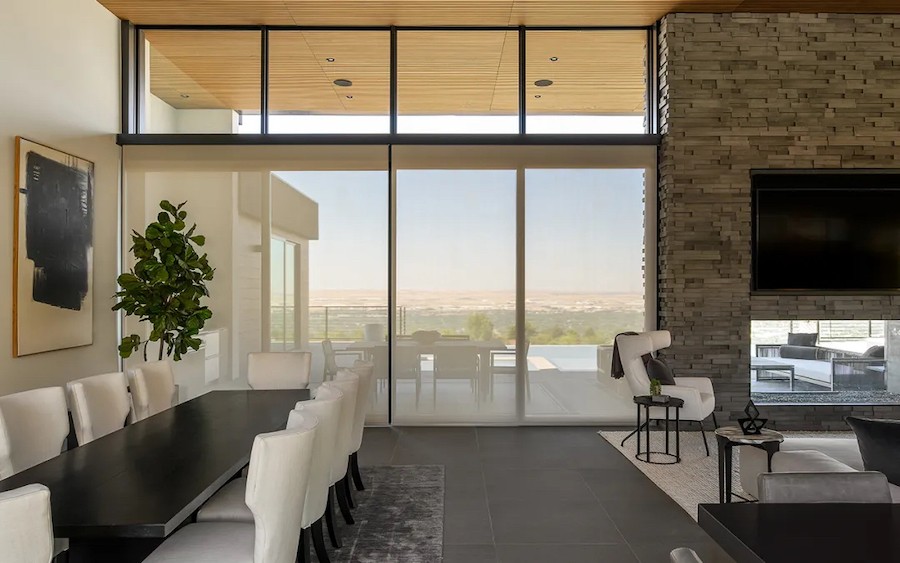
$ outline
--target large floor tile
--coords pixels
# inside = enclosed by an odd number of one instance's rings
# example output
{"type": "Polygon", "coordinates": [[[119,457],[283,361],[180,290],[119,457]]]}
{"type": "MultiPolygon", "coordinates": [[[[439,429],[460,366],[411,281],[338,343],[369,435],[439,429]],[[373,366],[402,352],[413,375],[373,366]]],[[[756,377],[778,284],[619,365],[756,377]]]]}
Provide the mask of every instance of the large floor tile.
{"type": "Polygon", "coordinates": [[[358,453],[360,466],[383,465],[389,465],[391,461],[397,441],[397,434],[393,429],[384,427],[373,427],[365,429],[362,445],[358,453]]]}
{"type": "Polygon", "coordinates": [[[497,563],[498,560],[495,547],[492,543],[485,545],[445,545],[443,553],[443,563],[497,563]]]}
{"type": "Polygon", "coordinates": [[[623,501],[642,502],[665,501],[669,497],[648,478],[629,463],[629,467],[625,467],[617,469],[579,469],[578,473],[592,492],[601,502],[622,500],[623,501]]]}
{"type": "Polygon", "coordinates": [[[637,563],[635,556],[628,545],[555,544],[532,544],[520,545],[498,544],[496,549],[499,563],[545,563],[549,562],[564,563],[637,563]]]}
{"type": "Polygon", "coordinates": [[[591,491],[578,471],[569,469],[515,469],[491,467],[486,467],[484,472],[487,495],[490,501],[516,500],[523,499],[582,500],[591,497],[591,491]]]}
{"type": "Polygon", "coordinates": [[[544,500],[540,499],[489,501],[491,519],[497,543],[521,544],[530,543],[624,543],[623,539],[599,503],[592,499],[575,500],[544,500]]]}
{"type": "Polygon", "coordinates": [[[445,500],[444,541],[444,545],[476,545],[493,544],[494,540],[491,517],[486,504],[482,502],[463,502],[452,500],[445,500]]]}
{"type": "Polygon", "coordinates": [[[685,541],[700,542],[709,541],[709,537],[687,513],[672,500],[667,497],[656,501],[619,500],[602,502],[603,506],[618,529],[628,542],[643,543],[672,539],[685,541]]]}

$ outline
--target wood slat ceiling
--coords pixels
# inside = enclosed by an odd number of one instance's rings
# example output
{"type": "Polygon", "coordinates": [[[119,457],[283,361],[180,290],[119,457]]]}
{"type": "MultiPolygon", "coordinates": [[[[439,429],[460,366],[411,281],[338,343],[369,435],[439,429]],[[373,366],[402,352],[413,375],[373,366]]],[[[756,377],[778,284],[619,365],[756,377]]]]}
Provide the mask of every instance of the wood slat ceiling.
{"type": "Polygon", "coordinates": [[[900,2],[896,0],[192,0],[97,0],[119,17],[139,24],[316,25],[580,25],[650,25],[668,12],[827,12],[900,13],[900,2]]]}
{"type": "MultiPolygon", "coordinates": [[[[494,31],[401,31],[398,35],[398,100],[400,114],[513,115],[518,107],[518,37],[516,32],[494,31]]],[[[385,32],[300,31],[271,31],[270,36],[270,77],[269,106],[271,111],[324,114],[387,114],[389,109],[389,34],[385,32]],[[352,87],[340,87],[333,84],[336,79],[352,80],[352,87]]],[[[644,111],[646,33],[639,31],[592,32],[567,31],[529,31],[527,91],[529,108],[533,113],[640,114],[644,111]],[[543,89],[532,84],[539,79],[553,80],[553,85],[543,89]]],[[[148,30],[145,35],[150,47],[150,92],[177,109],[259,109],[260,37],[256,31],[186,31],[148,30]]]]}

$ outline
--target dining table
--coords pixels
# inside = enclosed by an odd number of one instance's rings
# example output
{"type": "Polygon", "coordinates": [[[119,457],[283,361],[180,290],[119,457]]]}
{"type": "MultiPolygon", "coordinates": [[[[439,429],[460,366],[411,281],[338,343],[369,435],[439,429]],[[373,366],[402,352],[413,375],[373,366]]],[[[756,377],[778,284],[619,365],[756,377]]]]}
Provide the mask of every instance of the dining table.
{"type": "Polygon", "coordinates": [[[832,563],[864,562],[869,563],[895,563],[900,561],[900,504],[830,503],[788,504],[747,503],[701,504],[698,508],[698,523],[719,546],[738,563],[797,563],[801,562],[832,563]]]}
{"type": "Polygon", "coordinates": [[[35,483],[49,487],[55,537],[69,539],[69,563],[128,563],[141,561],[167,537],[191,520],[203,503],[247,465],[255,435],[285,428],[289,413],[298,402],[310,399],[310,390],[218,390],[210,392],[116,431],[0,481],[0,492],[35,483]]]}

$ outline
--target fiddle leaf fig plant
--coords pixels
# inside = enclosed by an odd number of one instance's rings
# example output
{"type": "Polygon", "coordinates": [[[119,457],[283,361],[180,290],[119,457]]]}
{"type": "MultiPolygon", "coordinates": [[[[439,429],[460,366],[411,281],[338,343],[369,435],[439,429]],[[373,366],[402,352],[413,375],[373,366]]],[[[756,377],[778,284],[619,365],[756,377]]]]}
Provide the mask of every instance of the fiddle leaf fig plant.
{"type": "Polygon", "coordinates": [[[661,383],[659,379],[652,379],[650,383],[650,387],[649,391],[651,396],[656,396],[661,395],[661,383]]]}
{"type": "Polygon", "coordinates": [[[171,355],[176,362],[190,350],[198,350],[201,344],[199,333],[213,314],[208,307],[201,304],[202,298],[210,296],[206,284],[214,278],[214,272],[205,253],[201,255],[197,250],[205,245],[205,237],[196,233],[196,224],[187,229],[187,212],[182,209],[186,201],[176,206],[164,199],[156,221],[148,224],[143,235],[133,230],[131,251],[136,261],[133,268],[116,279],[121,289],[115,295],[117,302],[113,308],[151,324],[152,330],[146,340],[136,333],[123,337],[118,349],[120,357],[128,358],[143,345],[143,358],[147,360],[147,345],[151,342],[159,342],[159,359],[171,355]]]}

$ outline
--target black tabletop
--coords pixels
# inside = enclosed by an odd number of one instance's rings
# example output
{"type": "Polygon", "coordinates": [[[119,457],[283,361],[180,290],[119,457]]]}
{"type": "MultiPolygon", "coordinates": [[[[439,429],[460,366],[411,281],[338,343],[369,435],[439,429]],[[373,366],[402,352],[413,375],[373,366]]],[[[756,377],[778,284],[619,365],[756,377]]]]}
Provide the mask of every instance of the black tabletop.
{"type": "Polygon", "coordinates": [[[248,462],[253,440],[257,434],[284,428],[290,411],[298,401],[309,399],[309,390],[271,391],[249,391],[214,391],[82,446],[68,451],[53,459],[0,481],[0,492],[32,483],[41,483],[50,488],[54,529],[56,537],[79,538],[165,538],[248,462]]]}
{"type": "Polygon", "coordinates": [[[861,562],[872,563],[900,561],[900,504],[774,504],[743,503],[739,504],[700,504],[699,509],[699,525],[738,563],[794,563],[806,561],[820,563],[838,563],[861,562]]]}
{"type": "Polygon", "coordinates": [[[644,406],[671,407],[679,408],[683,407],[684,403],[683,399],[669,396],[666,400],[653,400],[653,396],[649,395],[643,396],[634,396],[633,400],[636,404],[644,406]]]}

